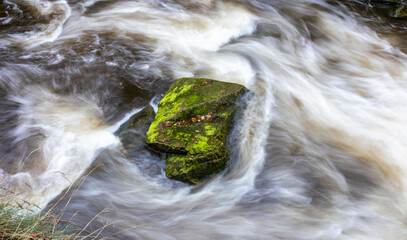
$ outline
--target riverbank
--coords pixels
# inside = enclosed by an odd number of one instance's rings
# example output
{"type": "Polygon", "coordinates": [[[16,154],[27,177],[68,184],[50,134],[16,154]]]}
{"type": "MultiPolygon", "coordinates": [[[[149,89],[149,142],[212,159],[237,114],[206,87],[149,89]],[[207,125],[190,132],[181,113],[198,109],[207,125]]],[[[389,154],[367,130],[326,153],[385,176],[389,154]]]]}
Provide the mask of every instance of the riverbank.
{"type": "Polygon", "coordinates": [[[13,204],[5,197],[0,200],[0,239],[75,239],[80,236],[72,232],[72,223],[63,221],[60,220],[60,216],[56,215],[53,213],[49,212],[37,214],[29,211],[22,206],[13,204]],[[22,215],[21,212],[27,212],[22,215]]]}

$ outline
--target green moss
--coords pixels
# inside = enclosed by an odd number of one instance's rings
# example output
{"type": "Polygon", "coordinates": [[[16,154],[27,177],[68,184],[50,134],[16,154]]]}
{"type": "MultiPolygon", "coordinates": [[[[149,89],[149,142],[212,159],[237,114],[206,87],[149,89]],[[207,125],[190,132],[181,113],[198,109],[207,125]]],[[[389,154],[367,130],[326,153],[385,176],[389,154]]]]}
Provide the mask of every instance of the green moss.
{"type": "Polygon", "coordinates": [[[214,127],[210,124],[206,124],[208,125],[205,125],[205,131],[207,136],[212,136],[216,134],[216,132],[218,129],[214,127]]]}
{"type": "Polygon", "coordinates": [[[403,5],[399,7],[394,11],[393,16],[396,17],[400,18],[403,17],[407,17],[407,11],[406,6],[403,5]]]}
{"type": "Polygon", "coordinates": [[[207,176],[220,171],[224,168],[229,157],[228,152],[222,152],[223,156],[219,157],[213,153],[210,159],[205,155],[172,155],[167,158],[166,171],[166,177],[176,179],[183,181],[190,182],[196,184],[202,179],[202,176],[207,176]]]}
{"type": "Polygon", "coordinates": [[[195,183],[214,172],[220,171],[226,164],[228,154],[225,145],[228,125],[236,107],[234,103],[239,95],[244,89],[242,85],[221,82],[213,80],[201,78],[183,78],[178,80],[174,83],[160,102],[157,114],[147,133],[146,140],[152,147],[158,150],[174,154],[167,158],[166,169],[166,173],[168,177],[176,179],[195,183]],[[214,162],[210,164],[207,162],[214,162]]]}
{"type": "Polygon", "coordinates": [[[214,145],[208,142],[208,138],[203,136],[197,136],[195,142],[194,141],[191,145],[190,143],[186,149],[190,154],[202,153],[204,152],[213,151],[214,149],[214,145]]]}

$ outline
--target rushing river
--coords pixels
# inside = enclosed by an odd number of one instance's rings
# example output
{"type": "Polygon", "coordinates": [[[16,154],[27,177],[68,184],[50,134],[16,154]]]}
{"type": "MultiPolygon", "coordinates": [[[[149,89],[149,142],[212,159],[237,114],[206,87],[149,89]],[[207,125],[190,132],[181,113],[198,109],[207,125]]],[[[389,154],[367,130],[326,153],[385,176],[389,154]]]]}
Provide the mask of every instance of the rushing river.
{"type": "MultiPolygon", "coordinates": [[[[267,239],[312,240],[316,239],[395,240],[407,239],[407,22],[388,17],[386,8],[374,9],[364,1],[284,0],[39,0],[2,0],[0,4],[0,165],[4,187],[19,188],[18,198],[32,204],[31,208],[46,208],[59,200],[59,210],[64,209],[63,218],[71,220],[87,232],[124,239],[267,239]],[[141,141],[124,154],[122,144],[114,133],[129,116],[150,104],[154,107],[175,79],[192,76],[211,78],[244,85],[255,94],[248,100],[246,109],[238,113],[240,119],[229,138],[232,155],[228,169],[197,187],[165,178],[163,156],[153,152],[141,141]]],[[[142,133],[136,131],[135,135],[141,140],[142,133]]]]}

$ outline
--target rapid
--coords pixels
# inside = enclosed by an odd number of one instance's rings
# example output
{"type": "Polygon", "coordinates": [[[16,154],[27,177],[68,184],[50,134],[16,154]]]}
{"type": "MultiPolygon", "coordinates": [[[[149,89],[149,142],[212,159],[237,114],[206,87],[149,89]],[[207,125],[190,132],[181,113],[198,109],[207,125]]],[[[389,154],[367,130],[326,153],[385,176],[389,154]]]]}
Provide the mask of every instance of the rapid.
{"type": "Polygon", "coordinates": [[[398,240],[407,238],[407,57],[406,24],[402,21],[392,21],[380,12],[376,12],[364,1],[292,0],[54,0],[3,0],[0,4],[0,170],[2,189],[18,189],[18,198],[35,211],[46,209],[57,202],[64,211],[64,217],[98,236],[110,236],[120,239],[284,239],[398,240]],[[152,151],[141,140],[129,154],[124,153],[122,144],[114,132],[134,113],[149,105],[155,107],[172,83],[180,77],[203,77],[242,84],[252,91],[228,140],[232,157],[226,170],[195,187],[165,177],[163,157],[152,151]]]}

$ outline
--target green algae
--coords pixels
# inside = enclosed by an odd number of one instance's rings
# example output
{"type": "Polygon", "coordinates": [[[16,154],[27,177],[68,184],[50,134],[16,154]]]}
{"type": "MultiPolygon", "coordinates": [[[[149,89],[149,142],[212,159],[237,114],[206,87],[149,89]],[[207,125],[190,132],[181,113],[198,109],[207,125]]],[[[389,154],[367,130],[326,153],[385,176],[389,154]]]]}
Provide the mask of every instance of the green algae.
{"type": "Polygon", "coordinates": [[[156,114],[155,118],[146,135],[146,142],[153,148],[159,151],[169,153],[166,163],[166,173],[167,177],[179,180],[193,183],[197,183],[213,173],[221,171],[226,165],[229,155],[225,146],[228,128],[236,107],[235,103],[237,98],[245,88],[241,85],[202,78],[181,78],[174,83],[163,98],[158,105],[159,108],[156,114]]]}

